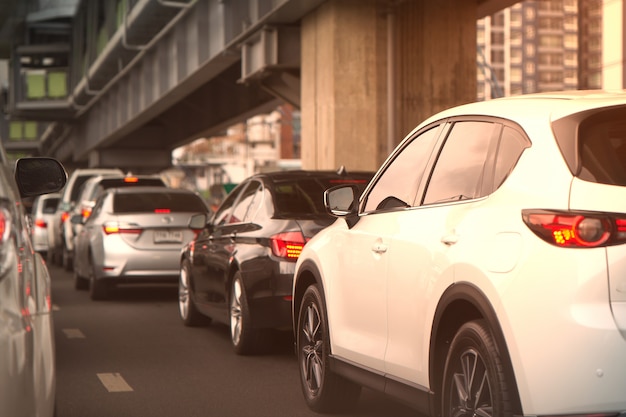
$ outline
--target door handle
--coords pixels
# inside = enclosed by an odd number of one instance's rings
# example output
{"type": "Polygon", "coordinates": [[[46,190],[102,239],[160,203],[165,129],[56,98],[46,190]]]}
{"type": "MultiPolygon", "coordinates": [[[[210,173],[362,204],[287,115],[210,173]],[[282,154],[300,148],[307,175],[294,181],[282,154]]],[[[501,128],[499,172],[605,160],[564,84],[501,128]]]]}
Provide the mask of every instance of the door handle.
{"type": "Polygon", "coordinates": [[[381,254],[386,252],[388,248],[387,249],[387,245],[386,245],[381,242],[376,242],[372,247],[372,251],[378,254],[381,254]]]}

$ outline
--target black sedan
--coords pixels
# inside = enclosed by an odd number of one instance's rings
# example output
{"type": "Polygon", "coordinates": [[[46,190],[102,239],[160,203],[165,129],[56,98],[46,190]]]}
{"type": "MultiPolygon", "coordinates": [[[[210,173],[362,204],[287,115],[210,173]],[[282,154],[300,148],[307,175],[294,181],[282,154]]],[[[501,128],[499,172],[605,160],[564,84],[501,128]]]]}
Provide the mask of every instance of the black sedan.
{"type": "Polygon", "coordinates": [[[245,180],[230,193],[207,223],[207,216],[200,214],[192,218],[190,228],[203,228],[197,237],[184,247],[181,256],[179,288],[179,310],[183,323],[188,326],[205,324],[213,320],[229,325],[234,351],[238,354],[253,354],[268,347],[273,329],[290,329],[292,319],[290,310],[294,267],[300,252],[308,240],[335,220],[324,208],[323,194],[326,189],[339,184],[357,184],[364,189],[374,173],[369,172],[347,172],[341,169],[337,171],[285,171],[257,174],[245,180]]]}

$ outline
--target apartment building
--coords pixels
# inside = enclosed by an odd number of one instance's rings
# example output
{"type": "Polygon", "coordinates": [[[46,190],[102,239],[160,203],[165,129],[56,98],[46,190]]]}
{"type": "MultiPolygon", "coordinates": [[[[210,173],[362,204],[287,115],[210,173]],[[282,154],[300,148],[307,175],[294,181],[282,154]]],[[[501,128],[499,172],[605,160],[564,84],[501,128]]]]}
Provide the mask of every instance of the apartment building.
{"type": "Polygon", "coordinates": [[[478,76],[477,99],[482,100],[504,96],[546,91],[603,88],[603,48],[603,17],[608,2],[624,3],[624,0],[527,0],[478,21],[477,26],[478,76]]]}

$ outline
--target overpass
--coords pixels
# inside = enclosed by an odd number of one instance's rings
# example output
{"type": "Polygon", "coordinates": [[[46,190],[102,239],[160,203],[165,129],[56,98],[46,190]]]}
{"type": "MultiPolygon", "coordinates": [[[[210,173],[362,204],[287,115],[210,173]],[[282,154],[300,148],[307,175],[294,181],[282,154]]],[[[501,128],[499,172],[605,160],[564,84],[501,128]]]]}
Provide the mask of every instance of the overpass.
{"type": "Polygon", "coordinates": [[[217,135],[233,124],[287,102],[300,109],[302,121],[302,167],[328,169],[343,165],[350,169],[375,169],[409,130],[426,117],[444,108],[476,99],[476,20],[514,4],[519,0],[51,0],[1,0],[0,5],[0,59],[10,59],[8,90],[3,95],[5,118],[0,134],[7,150],[54,156],[69,167],[117,166],[139,172],[156,172],[171,166],[171,150],[197,138],[217,135]]]}

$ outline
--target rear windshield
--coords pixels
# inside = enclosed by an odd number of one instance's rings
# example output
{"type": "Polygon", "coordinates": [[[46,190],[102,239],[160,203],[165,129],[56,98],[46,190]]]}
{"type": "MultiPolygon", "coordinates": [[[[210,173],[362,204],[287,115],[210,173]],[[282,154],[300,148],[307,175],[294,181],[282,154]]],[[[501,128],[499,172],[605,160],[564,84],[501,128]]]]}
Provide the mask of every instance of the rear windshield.
{"type": "Polygon", "coordinates": [[[201,198],[194,194],[172,193],[163,192],[161,193],[147,193],[117,194],[114,196],[113,209],[114,213],[118,214],[123,213],[146,213],[161,212],[165,213],[186,212],[206,212],[207,208],[201,198]]]}
{"type": "Polygon", "coordinates": [[[619,113],[609,112],[590,117],[581,124],[579,131],[579,142],[580,166],[578,177],[587,181],[612,185],[626,186],[626,110],[619,113]]]}
{"type": "Polygon", "coordinates": [[[167,186],[160,178],[144,178],[128,177],[126,178],[106,178],[101,180],[91,193],[90,200],[94,200],[105,190],[111,188],[139,186],[167,186]]]}
{"type": "Polygon", "coordinates": [[[277,215],[294,216],[308,214],[326,214],[323,199],[324,191],[334,186],[342,184],[357,184],[362,192],[369,182],[369,178],[348,178],[344,179],[340,178],[326,178],[322,179],[304,178],[295,180],[281,181],[275,185],[275,209],[277,215]]]}
{"type": "Polygon", "coordinates": [[[55,212],[59,202],[59,198],[49,198],[44,200],[43,201],[43,213],[48,214],[56,213],[55,212]]]}

